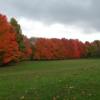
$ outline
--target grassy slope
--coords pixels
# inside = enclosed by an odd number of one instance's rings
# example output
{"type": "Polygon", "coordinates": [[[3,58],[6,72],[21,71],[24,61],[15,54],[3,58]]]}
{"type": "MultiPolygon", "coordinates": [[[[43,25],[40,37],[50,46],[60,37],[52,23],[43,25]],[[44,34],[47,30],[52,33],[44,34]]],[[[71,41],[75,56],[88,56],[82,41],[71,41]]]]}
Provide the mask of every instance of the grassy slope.
{"type": "Polygon", "coordinates": [[[74,60],[54,61],[36,61],[22,62],[13,66],[8,67],[0,68],[0,100],[100,100],[100,59],[92,59],[88,60],[84,59],[82,60],[74,60]]]}

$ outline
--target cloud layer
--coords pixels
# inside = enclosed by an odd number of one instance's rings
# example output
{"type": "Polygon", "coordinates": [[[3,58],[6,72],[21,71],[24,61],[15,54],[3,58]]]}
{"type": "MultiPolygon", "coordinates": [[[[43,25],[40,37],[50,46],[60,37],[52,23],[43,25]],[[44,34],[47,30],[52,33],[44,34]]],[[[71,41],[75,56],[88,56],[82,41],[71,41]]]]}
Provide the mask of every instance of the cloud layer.
{"type": "Polygon", "coordinates": [[[59,23],[64,25],[66,26],[70,25],[69,26],[73,25],[79,27],[83,29],[84,33],[95,33],[93,32],[99,33],[100,29],[100,10],[99,12],[100,6],[100,0],[0,0],[0,12],[3,13],[7,14],[9,17],[13,16],[18,18],[22,18],[23,16],[28,19],[31,19],[35,21],[39,21],[44,23],[48,25],[50,24],[54,24],[59,23]]]}

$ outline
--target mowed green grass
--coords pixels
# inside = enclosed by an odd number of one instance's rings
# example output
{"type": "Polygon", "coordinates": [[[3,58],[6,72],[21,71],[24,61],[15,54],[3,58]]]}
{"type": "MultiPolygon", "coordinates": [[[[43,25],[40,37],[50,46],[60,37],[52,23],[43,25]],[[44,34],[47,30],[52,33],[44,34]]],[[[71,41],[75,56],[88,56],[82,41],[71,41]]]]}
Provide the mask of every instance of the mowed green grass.
{"type": "Polygon", "coordinates": [[[83,59],[79,60],[68,60],[48,61],[31,61],[21,62],[17,64],[11,66],[5,67],[0,68],[0,100],[100,100],[100,59],[83,59]]]}

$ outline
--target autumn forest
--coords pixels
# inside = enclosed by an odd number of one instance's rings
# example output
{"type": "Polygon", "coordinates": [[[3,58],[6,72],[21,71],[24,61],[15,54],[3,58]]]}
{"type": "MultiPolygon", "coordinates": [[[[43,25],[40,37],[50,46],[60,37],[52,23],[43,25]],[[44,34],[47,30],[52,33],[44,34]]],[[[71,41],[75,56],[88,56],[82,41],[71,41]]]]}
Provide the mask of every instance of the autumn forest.
{"type": "Polygon", "coordinates": [[[27,36],[24,36],[22,31],[21,26],[20,26],[15,18],[11,18],[10,21],[8,21],[7,16],[2,14],[0,14],[0,65],[6,65],[12,63],[17,63],[24,60],[53,60],[68,59],[72,59],[89,58],[96,58],[100,57],[100,41],[98,40],[92,41],[94,42],[89,42],[87,41],[84,43],[77,39],[68,39],[64,38],[60,39],[54,38],[49,39],[45,38],[37,38],[31,37],[33,38],[27,38],[27,36]]]}

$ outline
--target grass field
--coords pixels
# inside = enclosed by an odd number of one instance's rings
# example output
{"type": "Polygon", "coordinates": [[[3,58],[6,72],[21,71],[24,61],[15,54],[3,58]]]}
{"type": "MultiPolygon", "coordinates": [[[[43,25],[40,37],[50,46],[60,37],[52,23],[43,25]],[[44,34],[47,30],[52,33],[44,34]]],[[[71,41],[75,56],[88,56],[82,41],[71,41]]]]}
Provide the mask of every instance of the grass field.
{"type": "Polygon", "coordinates": [[[21,62],[18,64],[6,67],[1,67],[0,70],[0,100],[100,100],[100,59],[83,59],[79,60],[72,60],[52,61],[33,61],[21,62]]]}

